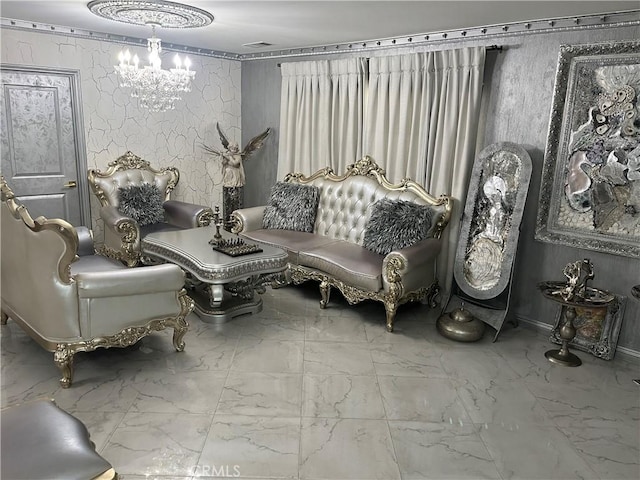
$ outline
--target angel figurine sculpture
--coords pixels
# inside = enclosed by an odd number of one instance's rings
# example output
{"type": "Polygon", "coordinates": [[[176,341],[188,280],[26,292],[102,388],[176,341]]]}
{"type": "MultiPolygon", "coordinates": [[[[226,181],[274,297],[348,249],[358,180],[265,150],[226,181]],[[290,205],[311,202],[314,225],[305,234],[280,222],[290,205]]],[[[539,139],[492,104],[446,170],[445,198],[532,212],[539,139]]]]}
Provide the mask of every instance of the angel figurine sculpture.
{"type": "Polygon", "coordinates": [[[263,132],[251,139],[241,152],[238,145],[239,144],[230,142],[222,131],[218,123],[215,124],[220,137],[223,151],[216,150],[215,148],[202,144],[203,149],[207,152],[220,158],[222,162],[223,174],[223,186],[232,188],[241,187],[245,185],[246,180],[243,163],[244,158],[247,157],[256,150],[262,147],[266,138],[272,129],[268,128],[263,132]]]}
{"type": "Polygon", "coordinates": [[[222,164],[223,180],[223,212],[225,228],[230,228],[230,216],[233,211],[243,207],[243,190],[246,180],[243,161],[255,151],[263,146],[265,140],[271,131],[270,127],[249,141],[241,152],[238,144],[230,142],[223,132],[218,123],[215,124],[218,132],[223,150],[218,150],[202,143],[202,148],[208,153],[213,155],[220,159],[222,164]]]}

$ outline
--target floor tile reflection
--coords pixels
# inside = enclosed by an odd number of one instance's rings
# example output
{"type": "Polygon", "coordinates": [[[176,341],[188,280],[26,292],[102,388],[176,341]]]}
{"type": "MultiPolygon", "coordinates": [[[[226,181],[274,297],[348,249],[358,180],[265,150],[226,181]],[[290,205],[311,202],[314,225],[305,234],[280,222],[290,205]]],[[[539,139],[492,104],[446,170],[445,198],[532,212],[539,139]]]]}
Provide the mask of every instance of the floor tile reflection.
{"type": "Polygon", "coordinates": [[[640,376],[640,360],[619,354],[609,362],[578,351],[584,365],[569,369],[549,363],[543,353],[552,347],[546,334],[527,327],[506,327],[496,344],[490,334],[473,344],[456,343],[438,335],[435,326],[437,313],[420,304],[400,306],[393,335],[385,332],[384,307],[373,301],[351,306],[335,291],[328,309],[319,309],[317,285],[311,284],[266,291],[262,312],[218,325],[204,323],[192,313],[184,353],[173,350],[170,332],[158,332],[127,348],[103,350],[77,355],[74,386],[62,390],[52,354],[43,350],[12,321],[0,329],[2,407],[48,396],[85,423],[99,452],[109,460],[124,479],[185,480],[231,478],[259,480],[520,479],[540,480],[573,478],[623,480],[640,479],[640,387],[632,382],[640,376]]]}

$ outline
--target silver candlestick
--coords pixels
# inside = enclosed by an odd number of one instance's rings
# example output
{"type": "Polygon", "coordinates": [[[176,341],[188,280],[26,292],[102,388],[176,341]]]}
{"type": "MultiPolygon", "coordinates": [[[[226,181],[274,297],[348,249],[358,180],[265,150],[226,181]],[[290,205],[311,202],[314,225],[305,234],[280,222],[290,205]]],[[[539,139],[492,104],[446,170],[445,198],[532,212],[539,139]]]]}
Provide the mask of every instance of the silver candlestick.
{"type": "Polygon", "coordinates": [[[215,239],[217,243],[223,237],[220,233],[220,229],[224,224],[224,220],[220,215],[220,210],[219,206],[215,206],[214,211],[213,219],[215,227],[216,227],[216,232],[214,236],[214,240],[215,239]]]}

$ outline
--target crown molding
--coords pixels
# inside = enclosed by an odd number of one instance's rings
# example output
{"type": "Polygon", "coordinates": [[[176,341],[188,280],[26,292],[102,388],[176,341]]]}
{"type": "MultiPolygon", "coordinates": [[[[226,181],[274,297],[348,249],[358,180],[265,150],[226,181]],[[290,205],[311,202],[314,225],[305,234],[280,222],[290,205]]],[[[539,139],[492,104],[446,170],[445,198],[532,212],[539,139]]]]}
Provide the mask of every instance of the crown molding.
{"type": "Polygon", "coordinates": [[[241,55],[241,60],[257,60],[261,59],[343,53],[356,51],[361,52],[390,49],[399,47],[440,45],[447,42],[470,40],[487,40],[495,43],[504,38],[527,35],[607,28],[616,28],[630,26],[640,26],[640,10],[630,10],[628,11],[548,19],[500,24],[463,29],[459,29],[392,37],[365,41],[280,50],[268,52],[259,52],[241,55]]]}
{"type": "MultiPolygon", "coordinates": [[[[425,33],[347,43],[343,43],[240,54],[178,44],[162,42],[165,50],[230,60],[245,61],[303,56],[324,55],[349,52],[364,52],[412,46],[425,46],[440,45],[447,42],[473,39],[490,41],[494,43],[501,39],[516,36],[610,28],[617,28],[631,26],[640,26],[640,9],[628,11],[528,21],[425,33]]],[[[69,27],[5,18],[0,18],[0,26],[4,28],[97,40],[132,46],[146,47],[147,39],[91,31],[69,27]]]]}
{"type": "MultiPolygon", "coordinates": [[[[71,27],[46,24],[14,19],[0,18],[0,26],[5,29],[11,29],[25,31],[32,31],[50,34],[103,41],[135,47],[138,46],[147,47],[148,39],[92,31],[71,27]]],[[[178,44],[163,41],[162,45],[163,50],[186,53],[211,57],[239,60],[242,56],[237,54],[209,49],[178,44]]]]}

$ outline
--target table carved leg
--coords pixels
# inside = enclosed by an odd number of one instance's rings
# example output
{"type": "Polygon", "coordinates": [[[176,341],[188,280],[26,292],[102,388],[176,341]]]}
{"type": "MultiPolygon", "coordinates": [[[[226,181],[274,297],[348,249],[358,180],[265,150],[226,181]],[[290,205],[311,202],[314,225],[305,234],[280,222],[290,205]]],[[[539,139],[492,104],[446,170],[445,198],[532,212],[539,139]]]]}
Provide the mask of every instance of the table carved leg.
{"type": "Polygon", "coordinates": [[[545,353],[545,357],[551,362],[560,364],[566,366],[580,366],[582,362],[579,357],[569,351],[568,344],[576,336],[576,330],[573,324],[573,322],[576,317],[576,311],[574,306],[567,306],[564,312],[564,322],[559,331],[559,335],[562,341],[561,348],[558,350],[550,350],[545,353]]]}
{"type": "Polygon", "coordinates": [[[222,284],[214,284],[208,285],[209,295],[209,305],[214,308],[217,308],[221,306],[224,296],[224,288],[222,284]]]}
{"type": "Polygon", "coordinates": [[[283,273],[254,275],[246,279],[224,284],[210,284],[192,281],[191,289],[189,293],[195,301],[195,312],[204,322],[218,324],[225,323],[237,316],[249,313],[255,314],[262,310],[262,299],[257,295],[266,292],[265,285],[282,282],[283,273]]]}

